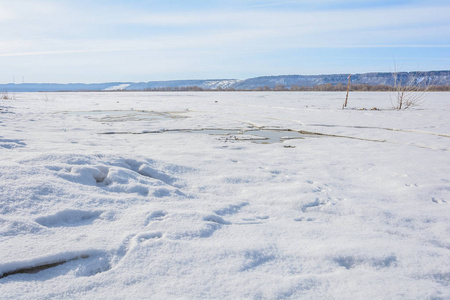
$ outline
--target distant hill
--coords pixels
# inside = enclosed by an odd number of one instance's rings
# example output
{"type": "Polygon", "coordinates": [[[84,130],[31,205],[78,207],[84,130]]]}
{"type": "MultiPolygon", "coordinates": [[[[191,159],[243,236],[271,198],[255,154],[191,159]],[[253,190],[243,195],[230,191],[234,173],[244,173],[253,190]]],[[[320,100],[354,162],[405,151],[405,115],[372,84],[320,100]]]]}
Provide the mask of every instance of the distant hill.
{"type": "Polygon", "coordinates": [[[197,86],[203,89],[215,89],[222,88],[224,89],[229,88],[241,81],[234,79],[222,79],[218,80],[184,80],[162,81],[154,81],[134,83],[135,82],[120,82],[98,83],[87,84],[81,83],[57,84],[59,83],[42,83],[0,84],[0,92],[45,92],[68,91],[102,91],[125,90],[143,90],[163,88],[188,87],[197,86]]]}
{"type": "MultiPolygon", "coordinates": [[[[236,83],[233,87],[236,89],[242,89],[246,90],[255,89],[266,86],[273,89],[276,85],[282,85],[289,89],[293,85],[310,87],[318,85],[329,84],[335,85],[340,83],[347,85],[349,74],[335,74],[333,75],[291,75],[269,76],[259,77],[247,79],[236,83]]],[[[402,72],[398,73],[398,82],[408,82],[413,79],[418,83],[425,82],[431,82],[435,85],[450,85],[450,71],[430,71],[426,72],[402,72]]],[[[352,74],[351,81],[352,84],[386,85],[393,86],[394,84],[394,77],[392,73],[366,73],[364,74],[352,74]]]]}
{"type": "MultiPolygon", "coordinates": [[[[138,82],[140,83],[128,82],[92,83],[93,84],[73,83],[65,84],[43,83],[0,84],[0,92],[41,92],[68,91],[92,91],[135,90],[146,90],[170,88],[176,88],[197,87],[207,90],[227,89],[250,90],[260,89],[266,87],[272,89],[279,85],[289,88],[293,86],[306,87],[310,87],[318,85],[330,84],[334,85],[341,84],[347,84],[347,79],[349,74],[335,74],[331,75],[290,75],[268,76],[259,77],[242,80],[234,79],[200,80],[181,80],[138,82]]],[[[402,72],[398,73],[398,79],[402,82],[408,82],[413,79],[419,84],[426,82],[430,82],[434,85],[450,86],[450,71],[427,71],[425,72],[402,72]]],[[[392,73],[365,73],[363,74],[353,74],[351,78],[352,84],[385,85],[393,86],[394,82],[394,78],[392,73]]]]}

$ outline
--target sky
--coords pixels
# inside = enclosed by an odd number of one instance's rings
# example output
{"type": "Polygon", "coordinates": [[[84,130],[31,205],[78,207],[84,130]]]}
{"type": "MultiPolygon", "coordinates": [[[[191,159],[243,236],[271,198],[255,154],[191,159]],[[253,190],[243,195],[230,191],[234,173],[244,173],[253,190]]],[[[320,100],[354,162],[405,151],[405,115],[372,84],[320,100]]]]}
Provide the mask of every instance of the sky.
{"type": "Polygon", "coordinates": [[[394,0],[367,1],[363,0],[240,0],[172,0],[72,0],[0,0],[0,83],[48,83],[141,82],[157,80],[194,79],[242,79],[260,76],[297,74],[301,75],[429,70],[450,70],[450,2],[441,0],[414,1],[394,0]]]}

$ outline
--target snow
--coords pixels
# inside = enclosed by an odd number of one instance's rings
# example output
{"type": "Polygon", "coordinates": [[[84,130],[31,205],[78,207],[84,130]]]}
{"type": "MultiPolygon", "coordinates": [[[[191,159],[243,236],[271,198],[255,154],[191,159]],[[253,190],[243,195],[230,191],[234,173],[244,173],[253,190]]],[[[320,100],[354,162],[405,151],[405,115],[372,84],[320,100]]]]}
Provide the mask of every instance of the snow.
{"type": "Polygon", "coordinates": [[[243,81],[244,80],[232,79],[230,80],[216,80],[206,81],[204,84],[204,86],[210,89],[227,88],[233,87],[233,85],[234,85],[243,81]]]}
{"type": "Polygon", "coordinates": [[[448,93],[429,93],[421,106],[405,111],[391,110],[391,95],[387,93],[350,93],[348,109],[341,109],[346,93],[252,92],[117,92],[102,93],[53,93],[45,100],[40,93],[17,93],[14,100],[0,100],[0,299],[164,299],[168,298],[273,299],[450,299],[450,130],[448,93]],[[279,131],[278,139],[266,139],[279,131]],[[299,130],[302,138],[291,137],[299,130]]]}
{"type": "Polygon", "coordinates": [[[124,90],[132,84],[120,84],[118,85],[113,86],[103,89],[106,91],[123,90],[124,90]]]}

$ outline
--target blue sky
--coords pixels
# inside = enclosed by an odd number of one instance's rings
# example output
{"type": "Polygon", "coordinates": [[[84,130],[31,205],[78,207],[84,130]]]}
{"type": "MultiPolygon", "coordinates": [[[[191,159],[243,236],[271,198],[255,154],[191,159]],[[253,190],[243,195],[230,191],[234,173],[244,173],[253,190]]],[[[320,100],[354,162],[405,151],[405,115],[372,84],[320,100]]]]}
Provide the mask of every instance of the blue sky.
{"type": "Polygon", "coordinates": [[[0,0],[0,83],[20,82],[56,82],[60,83],[79,82],[141,81],[181,79],[240,79],[266,75],[356,73],[393,71],[395,64],[400,71],[425,70],[450,70],[450,2],[438,0],[416,1],[393,0],[389,1],[285,0],[278,1],[262,0],[181,1],[103,0],[54,1],[48,0],[0,0]]]}

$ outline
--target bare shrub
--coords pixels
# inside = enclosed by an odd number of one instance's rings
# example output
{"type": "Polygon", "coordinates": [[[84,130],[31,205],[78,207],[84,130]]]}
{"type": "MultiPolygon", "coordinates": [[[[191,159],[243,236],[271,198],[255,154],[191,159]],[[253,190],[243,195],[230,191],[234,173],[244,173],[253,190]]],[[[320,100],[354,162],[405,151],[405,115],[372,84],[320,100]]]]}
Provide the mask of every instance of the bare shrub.
{"type": "Polygon", "coordinates": [[[427,77],[419,77],[417,71],[410,76],[398,76],[402,73],[397,72],[393,72],[393,77],[394,81],[393,90],[395,94],[395,103],[392,103],[393,108],[397,110],[405,110],[412,107],[419,105],[423,100],[426,93],[430,90],[431,85],[431,79],[427,77]]]}
{"type": "Polygon", "coordinates": [[[4,99],[5,100],[10,99],[9,95],[7,91],[3,92],[0,94],[0,99],[4,99]]]}

